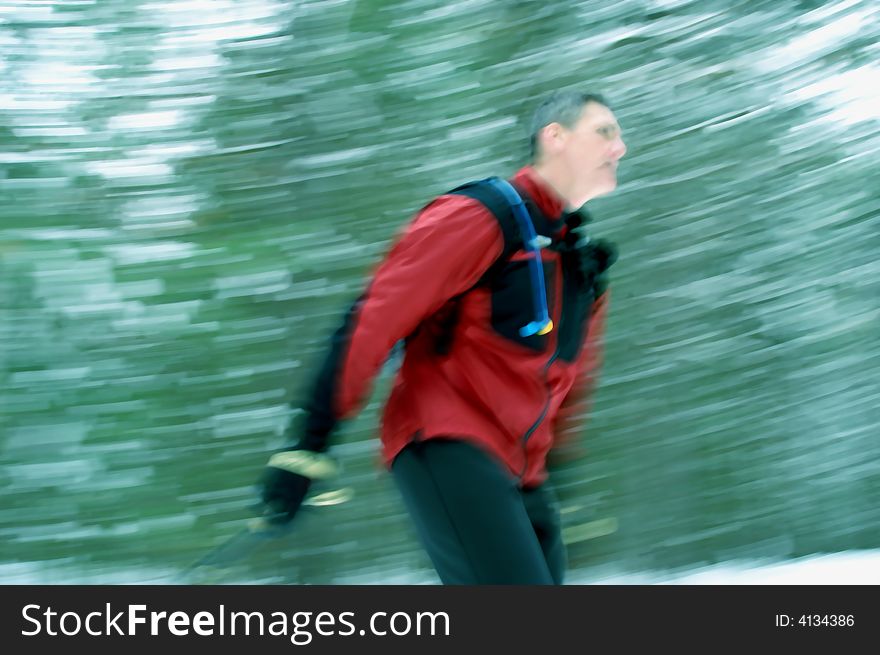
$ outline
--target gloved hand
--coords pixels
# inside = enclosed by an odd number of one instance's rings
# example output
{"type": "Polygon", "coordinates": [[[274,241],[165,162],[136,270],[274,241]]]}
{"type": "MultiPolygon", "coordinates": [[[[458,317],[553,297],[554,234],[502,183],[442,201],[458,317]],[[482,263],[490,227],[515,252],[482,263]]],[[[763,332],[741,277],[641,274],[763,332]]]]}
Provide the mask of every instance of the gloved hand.
{"type": "Polygon", "coordinates": [[[604,293],[608,285],[608,269],[618,260],[618,250],[616,245],[604,239],[587,239],[580,229],[582,224],[591,222],[592,218],[586,210],[582,210],[568,213],[563,215],[565,223],[564,236],[558,248],[563,257],[563,261],[572,267],[582,288],[592,288],[594,297],[599,297],[604,293]]]}
{"type": "Polygon", "coordinates": [[[594,288],[595,297],[602,295],[608,286],[608,269],[618,260],[618,251],[616,245],[604,239],[597,239],[587,243],[581,248],[580,257],[581,272],[584,282],[594,288]]]}
{"type": "Polygon", "coordinates": [[[339,470],[335,461],[327,455],[304,449],[295,448],[275,453],[268,461],[261,480],[261,499],[265,508],[264,513],[266,520],[273,524],[282,525],[292,520],[302,505],[313,481],[334,477],[339,470]]]}

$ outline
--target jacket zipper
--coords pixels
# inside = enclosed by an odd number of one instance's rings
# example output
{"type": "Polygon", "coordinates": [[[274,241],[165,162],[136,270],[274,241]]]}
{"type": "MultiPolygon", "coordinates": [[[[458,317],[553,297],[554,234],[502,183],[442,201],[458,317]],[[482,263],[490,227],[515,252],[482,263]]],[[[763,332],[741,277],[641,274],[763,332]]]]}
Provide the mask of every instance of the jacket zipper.
{"type": "MultiPolygon", "coordinates": [[[[521,440],[524,459],[523,467],[518,477],[520,482],[528,470],[528,464],[527,443],[530,437],[543,421],[548,411],[552,395],[552,391],[549,382],[549,369],[555,361],[558,356],[559,350],[559,342],[557,339],[557,346],[552,356],[545,366],[543,371],[545,388],[547,393],[545,403],[541,413],[535,422],[524,435],[521,440]]],[[[560,326],[562,321],[560,320],[560,326]]]]}
{"type": "Polygon", "coordinates": [[[523,467],[517,479],[521,482],[528,469],[527,442],[545,418],[551,402],[552,392],[549,381],[549,370],[558,357],[561,345],[562,327],[566,317],[566,306],[570,304],[566,302],[566,298],[569,284],[560,259],[558,274],[562,276],[562,292],[560,300],[561,305],[559,315],[559,321],[556,327],[556,344],[553,354],[546,364],[543,371],[544,383],[546,391],[546,398],[544,406],[538,418],[523,436],[521,442],[524,460],[523,467]]]}

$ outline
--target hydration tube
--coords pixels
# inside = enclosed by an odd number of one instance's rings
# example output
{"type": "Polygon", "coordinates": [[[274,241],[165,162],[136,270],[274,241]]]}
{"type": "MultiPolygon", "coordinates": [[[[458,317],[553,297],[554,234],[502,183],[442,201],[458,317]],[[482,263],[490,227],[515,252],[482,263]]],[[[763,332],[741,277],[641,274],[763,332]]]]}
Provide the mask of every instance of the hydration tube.
{"type": "Polygon", "coordinates": [[[503,194],[511,206],[513,214],[518,223],[526,251],[529,255],[528,263],[529,267],[535,316],[534,320],[519,329],[520,335],[526,337],[536,334],[545,335],[553,329],[553,324],[548,315],[545,286],[542,261],[540,251],[552,242],[549,238],[536,235],[534,226],[521,197],[510,183],[498,177],[493,177],[488,180],[495,188],[503,194]]]}

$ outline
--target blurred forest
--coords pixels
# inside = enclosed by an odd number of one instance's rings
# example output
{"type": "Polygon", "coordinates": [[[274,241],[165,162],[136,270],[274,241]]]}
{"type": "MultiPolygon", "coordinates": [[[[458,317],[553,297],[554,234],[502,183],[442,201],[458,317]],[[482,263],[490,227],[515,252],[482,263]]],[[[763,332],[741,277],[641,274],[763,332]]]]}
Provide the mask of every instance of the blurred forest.
{"type": "MultiPolygon", "coordinates": [[[[770,560],[880,547],[880,64],[880,2],[787,0],[405,1],[355,0],[11,0],[0,12],[0,582],[142,582],[166,580],[241,528],[255,498],[254,483],[301,397],[330,333],[402,226],[433,196],[472,178],[511,174],[527,161],[527,121],[540,96],[562,87],[603,93],[614,107],[628,146],[617,193],[590,203],[592,233],[618,243],[605,365],[583,437],[588,456],[553,472],[577,580],[603,572],[688,569],[716,562],[770,560]]],[[[376,428],[393,369],[388,366],[364,411],[337,435],[334,451],[356,496],[346,504],[307,511],[289,538],[268,543],[223,581],[330,583],[435,581],[378,455],[376,428]]]]}

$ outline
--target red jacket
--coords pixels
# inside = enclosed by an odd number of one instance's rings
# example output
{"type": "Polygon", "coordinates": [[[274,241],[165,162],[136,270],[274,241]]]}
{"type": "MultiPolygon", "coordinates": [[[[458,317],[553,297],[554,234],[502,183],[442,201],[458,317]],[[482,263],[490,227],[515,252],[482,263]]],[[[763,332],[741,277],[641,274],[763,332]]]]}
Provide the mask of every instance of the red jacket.
{"type": "MultiPolygon", "coordinates": [[[[323,451],[336,421],[356,413],[395,343],[406,338],[405,356],[385,409],[381,434],[384,458],[388,464],[411,440],[450,436],[472,442],[494,454],[525,487],[545,481],[547,452],[573,427],[575,416],[585,412],[601,361],[601,347],[609,292],[596,297],[576,293],[559,251],[542,249],[549,312],[555,328],[545,336],[518,338],[513,327],[527,323],[532,313],[524,252],[514,253],[495,285],[475,286],[502,252],[504,241],[498,221],[485,206],[468,196],[448,194],[437,198],[415,217],[381,263],[364,295],[354,304],[334,341],[306,408],[305,425],[298,429],[304,447],[323,451]],[[435,344],[451,299],[461,294],[449,353],[439,353],[435,344]]],[[[523,168],[510,180],[545,218],[544,232],[563,228],[563,203],[530,167],[523,168]]]]}

